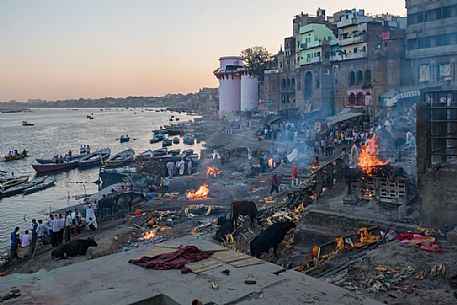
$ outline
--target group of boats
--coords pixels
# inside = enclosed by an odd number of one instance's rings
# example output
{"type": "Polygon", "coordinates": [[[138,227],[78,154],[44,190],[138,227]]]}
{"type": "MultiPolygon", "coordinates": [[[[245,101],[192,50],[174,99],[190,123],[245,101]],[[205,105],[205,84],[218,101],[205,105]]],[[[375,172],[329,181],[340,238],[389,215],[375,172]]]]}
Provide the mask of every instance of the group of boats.
{"type": "Polygon", "coordinates": [[[128,149],[110,157],[112,151],[108,148],[104,148],[89,154],[85,155],[74,156],[62,162],[58,162],[54,159],[36,159],[36,163],[32,164],[32,166],[37,173],[55,172],[60,171],[69,170],[77,168],[82,169],[86,169],[102,165],[109,166],[121,166],[133,161],[134,152],[132,149],[128,149]]]}
{"type": "MultiPolygon", "coordinates": [[[[162,147],[165,147],[170,146],[173,144],[179,144],[181,141],[179,137],[175,137],[172,139],[166,136],[172,136],[176,134],[170,134],[168,130],[165,129],[163,130],[154,131],[154,137],[150,140],[150,144],[152,144],[157,143],[162,141],[162,147]]],[[[192,135],[185,135],[183,138],[183,143],[187,145],[193,145],[195,142],[195,137],[192,135]]]]}
{"type": "Polygon", "coordinates": [[[37,192],[48,188],[54,186],[56,180],[52,177],[44,176],[40,177],[36,177],[29,181],[29,176],[10,177],[0,176],[0,196],[1,198],[13,196],[21,193],[25,195],[37,192]]]}

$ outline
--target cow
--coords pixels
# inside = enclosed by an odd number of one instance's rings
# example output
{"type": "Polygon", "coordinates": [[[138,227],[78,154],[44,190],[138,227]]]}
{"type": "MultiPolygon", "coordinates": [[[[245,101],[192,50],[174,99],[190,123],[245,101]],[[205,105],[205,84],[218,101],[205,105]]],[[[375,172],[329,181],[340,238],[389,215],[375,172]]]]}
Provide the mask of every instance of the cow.
{"type": "Polygon", "coordinates": [[[249,201],[236,201],[232,203],[232,217],[233,227],[236,228],[237,226],[237,220],[240,215],[247,215],[250,217],[251,221],[251,226],[254,227],[255,225],[255,220],[260,226],[260,222],[257,216],[258,213],[255,202],[249,201]]]}
{"type": "Polygon", "coordinates": [[[102,219],[107,214],[112,215],[114,214],[115,206],[116,202],[114,197],[104,197],[98,201],[99,218],[102,219]]]}
{"type": "Polygon", "coordinates": [[[98,247],[96,242],[93,238],[89,237],[85,239],[74,240],[63,244],[58,247],[51,252],[51,258],[56,259],[74,257],[80,255],[86,255],[87,249],[90,247],[98,247]]]}
{"type": "Polygon", "coordinates": [[[221,225],[220,226],[216,232],[214,239],[220,242],[223,242],[225,239],[226,235],[231,234],[232,234],[234,230],[233,223],[231,220],[227,220],[226,222],[221,225]]]}
{"type": "Polygon", "coordinates": [[[141,202],[144,200],[144,194],[140,193],[130,192],[126,193],[122,193],[115,196],[115,202],[116,202],[115,206],[117,210],[128,210],[128,212],[130,212],[132,208],[132,206],[141,202]]]}
{"type": "Polygon", "coordinates": [[[276,223],[272,225],[255,237],[250,243],[250,250],[251,256],[255,256],[259,259],[262,253],[268,253],[269,249],[273,247],[273,252],[276,259],[277,257],[277,250],[279,245],[282,241],[289,230],[295,228],[296,226],[292,221],[288,220],[287,221],[276,223]]]}

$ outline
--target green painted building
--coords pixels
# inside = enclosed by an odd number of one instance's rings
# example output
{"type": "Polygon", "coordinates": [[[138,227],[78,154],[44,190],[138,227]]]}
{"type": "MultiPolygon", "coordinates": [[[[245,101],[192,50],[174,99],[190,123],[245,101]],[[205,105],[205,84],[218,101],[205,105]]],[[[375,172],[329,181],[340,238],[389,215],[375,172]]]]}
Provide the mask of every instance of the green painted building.
{"type": "Polygon", "coordinates": [[[300,27],[300,34],[301,40],[299,45],[298,60],[300,66],[314,63],[318,63],[322,61],[323,54],[322,49],[322,45],[324,42],[328,42],[330,46],[330,51],[331,53],[335,52],[338,47],[338,42],[333,32],[327,27],[323,24],[312,23],[305,26],[300,27]]]}

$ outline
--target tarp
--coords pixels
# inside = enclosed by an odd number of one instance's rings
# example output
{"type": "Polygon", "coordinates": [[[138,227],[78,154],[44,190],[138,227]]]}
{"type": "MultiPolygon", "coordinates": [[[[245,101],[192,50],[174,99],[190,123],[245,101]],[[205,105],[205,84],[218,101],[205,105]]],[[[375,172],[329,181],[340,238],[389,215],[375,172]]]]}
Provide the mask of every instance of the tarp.
{"type": "Polygon", "coordinates": [[[362,113],[340,113],[333,116],[327,118],[326,121],[328,127],[335,125],[335,124],[349,120],[363,115],[362,113]]]}
{"type": "Polygon", "coordinates": [[[266,116],[264,120],[264,124],[270,126],[275,123],[279,121],[281,118],[280,116],[272,114],[266,116]]]}

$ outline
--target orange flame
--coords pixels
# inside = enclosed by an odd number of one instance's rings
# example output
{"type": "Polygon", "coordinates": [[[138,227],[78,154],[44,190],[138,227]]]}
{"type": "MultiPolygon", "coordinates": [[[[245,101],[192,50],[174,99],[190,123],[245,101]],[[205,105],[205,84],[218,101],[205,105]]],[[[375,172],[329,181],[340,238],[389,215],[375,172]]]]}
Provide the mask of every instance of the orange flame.
{"type": "Polygon", "coordinates": [[[159,231],[162,232],[162,231],[171,230],[171,227],[164,225],[163,225],[159,227],[159,231]]]}
{"type": "Polygon", "coordinates": [[[378,145],[374,137],[367,140],[367,144],[362,147],[361,152],[358,158],[358,166],[366,173],[371,176],[373,171],[374,167],[379,166],[385,165],[389,162],[385,161],[382,161],[377,157],[378,153],[378,145]]]}
{"type": "Polygon", "coordinates": [[[268,160],[268,166],[269,168],[273,168],[273,164],[274,166],[273,161],[273,160],[271,156],[268,160]]]}
{"type": "Polygon", "coordinates": [[[158,230],[154,229],[149,231],[148,231],[144,233],[143,238],[144,240],[148,240],[155,237],[156,235],[156,231],[158,230]]]}
{"type": "Polygon", "coordinates": [[[190,191],[186,194],[186,198],[189,199],[204,199],[208,198],[209,189],[207,183],[205,183],[205,184],[201,186],[195,191],[190,191]]]}
{"type": "Polygon", "coordinates": [[[218,168],[214,167],[208,166],[207,171],[207,176],[212,176],[217,177],[215,176],[220,176],[220,170],[218,168]]]}

